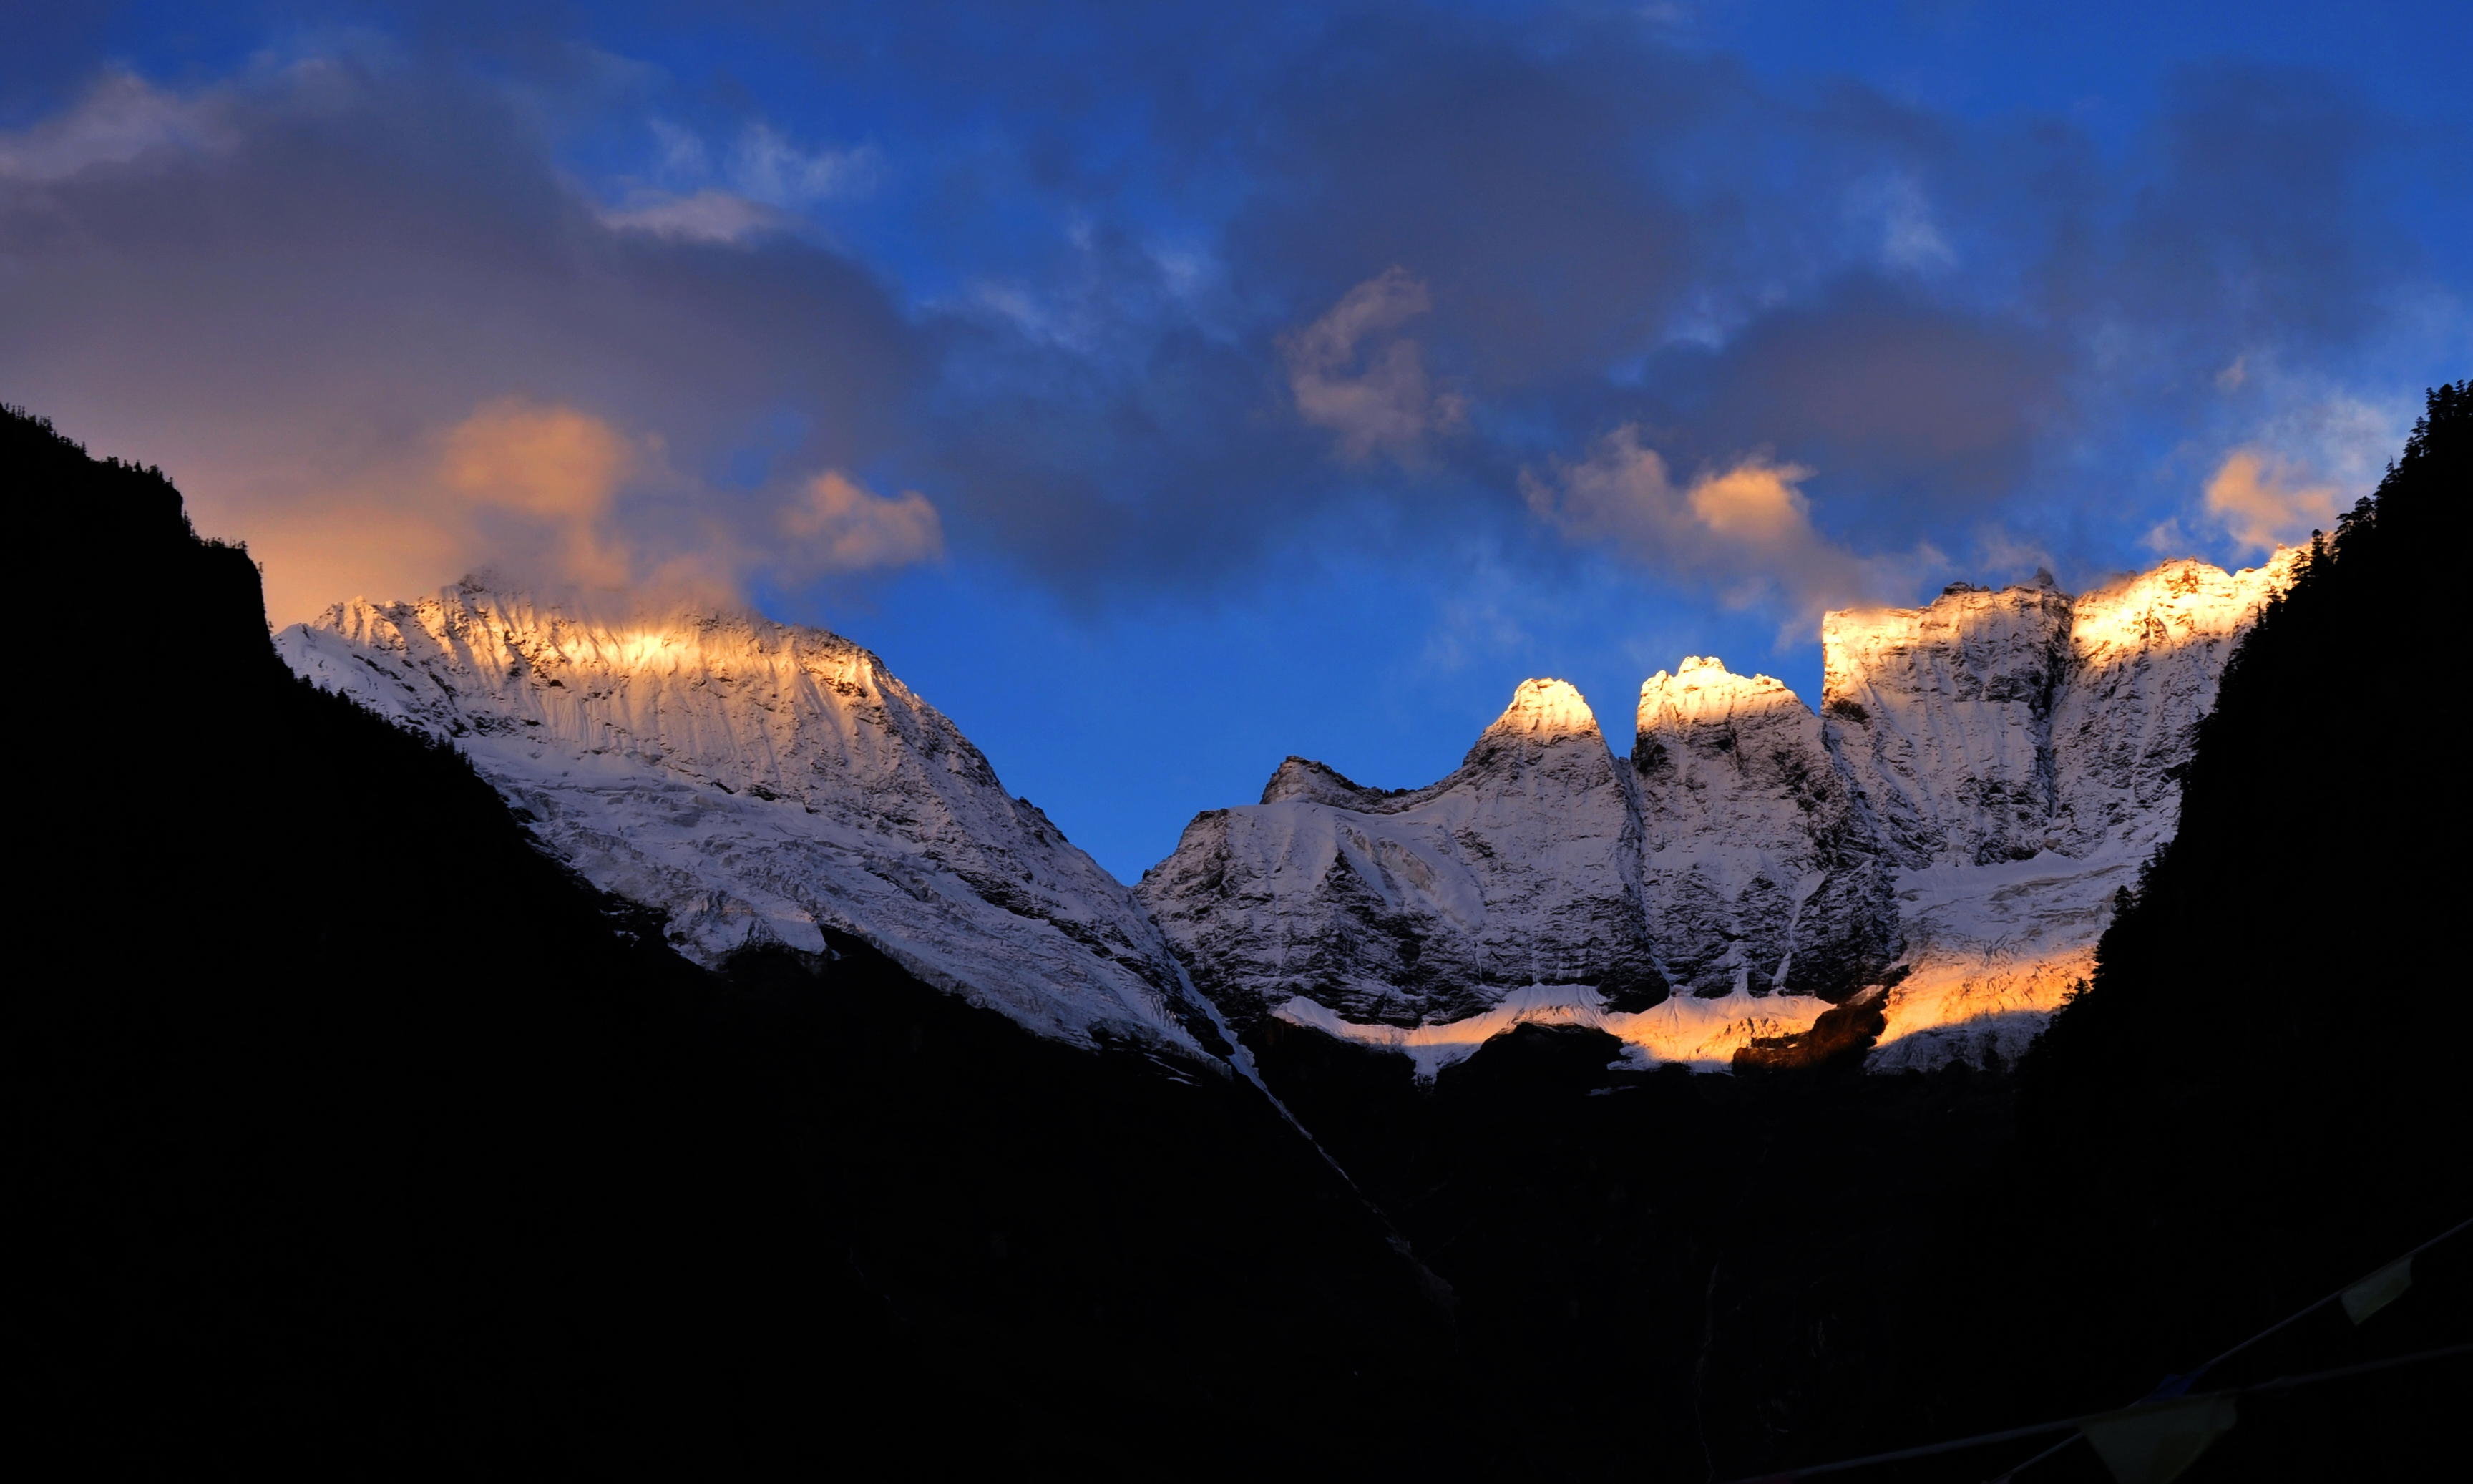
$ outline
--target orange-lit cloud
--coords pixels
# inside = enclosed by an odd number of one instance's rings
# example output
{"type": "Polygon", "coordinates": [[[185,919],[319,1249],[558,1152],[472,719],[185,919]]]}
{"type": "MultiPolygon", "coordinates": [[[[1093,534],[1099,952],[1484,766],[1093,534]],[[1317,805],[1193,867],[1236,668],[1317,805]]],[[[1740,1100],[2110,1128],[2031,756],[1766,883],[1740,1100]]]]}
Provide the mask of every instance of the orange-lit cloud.
{"type": "Polygon", "coordinates": [[[913,490],[892,498],[874,495],[838,471],[828,471],[808,482],[799,497],[781,510],[781,527],[794,542],[785,563],[819,571],[846,571],[908,564],[941,558],[944,548],[940,514],[925,497],[913,490]]]}
{"type": "Polygon", "coordinates": [[[532,564],[562,585],[605,589],[626,586],[635,575],[635,562],[603,527],[620,484],[637,462],[636,446],[605,421],[570,408],[506,399],[486,405],[447,434],[438,469],[443,484],[473,505],[483,538],[498,533],[497,544],[531,550],[532,564]],[[508,516],[524,528],[510,539],[503,532],[508,516]]]}
{"type": "Polygon", "coordinates": [[[1712,532],[1730,540],[1770,547],[1812,540],[1808,502],[1794,484],[1810,477],[1812,470],[1795,466],[1775,466],[1749,461],[1726,472],[1704,477],[1693,486],[1685,498],[1693,516],[1712,532]]]}
{"type": "Polygon", "coordinates": [[[265,566],[269,614],[278,625],[309,616],[345,598],[409,598],[480,568],[530,588],[558,590],[589,601],[734,597],[752,572],[796,582],[937,560],[944,553],[942,520],[933,504],[916,491],[881,498],[833,470],[806,481],[785,496],[715,492],[668,467],[657,437],[630,433],[607,419],[568,405],[501,397],[398,451],[347,471],[301,471],[281,497],[257,500],[243,533],[265,566]]]}
{"type": "Polygon", "coordinates": [[[1465,399],[1432,385],[1417,342],[1389,334],[1407,321],[1430,312],[1432,303],[1426,287],[1397,266],[1349,291],[1327,314],[1281,342],[1297,410],[1306,422],[1336,433],[1342,457],[1360,462],[1381,451],[1404,460],[1414,459],[1429,435],[1453,429],[1465,419],[1465,399]]]}
{"type": "Polygon", "coordinates": [[[2340,498],[2335,486],[2303,484],[2284,462],[2245,448],[2228,454],[2205,488],[2205,506],[2243,549],[2269,552],[2306,537],[2311,529],[2325,529],[2334,523],[2340,498]]]}
{"type": "Polygon", "coordinates": [[[1590,459],[1556,469],[1550,478],[1524,472],[1522,489],[1531,512],[1573,539],[1610,543],[1637,560],[1715,586],[1727,603],[1742,608],[1769,602],[1789,609],[1796,624],[1814,620],[1825,610],[1901,589],[1916,568],[1938,560],[1926,549],[1903,558],[1861,558],[1824,537],[1813,524],[1810,501],[1798,487],[1813,471],[1756,456],[1678,486],[1659,452],[1641,443],[1638,428],[1625,426],[1605,438],[1590,459]]]}

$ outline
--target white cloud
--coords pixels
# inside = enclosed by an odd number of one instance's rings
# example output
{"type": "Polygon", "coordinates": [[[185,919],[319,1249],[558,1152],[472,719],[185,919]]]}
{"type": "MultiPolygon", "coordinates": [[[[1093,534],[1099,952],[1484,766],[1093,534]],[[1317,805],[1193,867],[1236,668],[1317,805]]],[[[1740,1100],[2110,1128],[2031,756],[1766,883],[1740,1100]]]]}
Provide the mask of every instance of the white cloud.
{"type": "Polygon", "coordinates": [[[1405,322],[1430,312],[1431,301],[1426,287],[1396,266],[1356,287],[1316,322],[1284,338],[1282,346],[1298,412],[1308,423],[1337,433],[1343,458],[1359,462],[1381,450],[1404,461],[1413,459],[1429,435],[1452,430],[1465,420],[1466,400],[1431,384],[1417,342],[1390,334],[1405,322]]]}
{"type": "Polygon", "coordinates": [[[747,127],[728,158],[729,180],[747,197],[772,205],[793,209],[826,200],[866,194],[881,170],[881,156],[872,144],[846,149],[803,150],[766,124],[755,123],[747,127]]]}
{"type": "Polygon", "coordinates": [[[660,185],[631,190],[620,203],[593,208],[604,226],[683,241],[739,244],[766,233],[802,230],[805,225],[796,212],[823,202],[858,196],[872,189],[883,167],[880,153],[872,145],[806,150],[765,123],[750,123],[716,166],[714,153],[693,130],[658,117],[649,121],[656,146],[650,175],[660,185]]]}
{"type": "Polygon", "coordinates": [[[663,179],[694,180],[706,177],[710,171],[709,154],[702,138],[691,131],[656,117],[650,125],[657,143],[656,173],[663,179]]]}
{"type": "Polygon", "coordinates": [[[638,231],[675,240],[714,243],[740,243],[768,232],[795,230],[799,222],[774,207],[723,190],[707,188],[686,196],[654,191],[636,192],[622,206],[595,208],[597,219],[613,229],[638,231]]]}
{"type": "Polygon", "coordinates": [[[1939,227],[1929,198],[1912,176],[1900,172],[1865,180],[1851,189],[1849,214],[1877,234],[1880,258],[1889,268],[1915,274],[1934,274],[1957,266],[1957,255],[1939,227]]]}

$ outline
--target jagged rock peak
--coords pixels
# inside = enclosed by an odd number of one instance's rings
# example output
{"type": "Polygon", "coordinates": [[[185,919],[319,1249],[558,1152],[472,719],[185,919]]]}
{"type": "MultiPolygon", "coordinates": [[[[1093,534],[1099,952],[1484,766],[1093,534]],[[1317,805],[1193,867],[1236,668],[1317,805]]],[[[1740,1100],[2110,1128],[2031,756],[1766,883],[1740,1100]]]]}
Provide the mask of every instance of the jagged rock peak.
{"type": "Polygon", "coordinates": [[[1356,783],[1324,763],[1292,754],[1284,760],[1264,787],[1260,803],[1268,804],[1289,800],[1299,800],[1355,809],[1371,808],[1406,791],[1378,789],[1356,783]]]}
{"type": "Polygon", "coordinates": [[[1515,735],[1550,739],[1568,735],[1598,735],[1599,730],[1593,711],[1577,689],[1563,680],[1548,678],[1525,680],[1502,714],[1485,730],[1484,737],[1515,735]]]}
{"type": "Polygon", "coordinates": [[[1718,721],[1741,713],[1766,710],[1781,706],[1807,710],[1799,697],[1780,681],[1765,675],[1741,676],[1730,672],[1718,657],[1686,657],[1671,675],[1662,669],[1643,682],[1637,714],[1636,733],[1646,737],[1663,727],[1718,721]]]}
{"type": "Polygon", "coordinates": [[[1785,684],[1695,655],[1643,684],[1630,767],[1615,765],[1583,701],[1560,682],[1530,681],[1451,778],[1404,795],[1377,795],[1300,758],[1284,767],[1261,805],[1209,811],[1140,891],[1192,973],[1251,1030],[1273,1017],[1379,1044],[1469,1044],[1559,994],[1656,1056],[1719,1062],[1766,1017],[1808,1025],[1825,1002],[1893,980],[1880,1067],[1921,1065],[1993,1049],[2014,1058],[2089,963],[2113,897],[2175,826],[2181,770],[2239,635],[2291,578],[2297,552],[2235,574],[2183,560],[2073,598],[2047,573],[2000,588],[1955,583],[1927,606],[1830,613],[1823,625],[1826,680],[1817,716],[1785,684]]]}
{"type": "Polygon", "coordinates": [[[1702,996],[1778,991],[1843,995],[1876,974],[1895,951],[1897,913],[1885,877],[1863,847],[1861,826],[1829,752],[1821,720],[1786,685],[1767,676],[1735,676],[1714,658],[1693,657],[1644,683],[1633,757],[1643,819],[1643,888],[1647,920],[1669,981],[1702,996]]]}

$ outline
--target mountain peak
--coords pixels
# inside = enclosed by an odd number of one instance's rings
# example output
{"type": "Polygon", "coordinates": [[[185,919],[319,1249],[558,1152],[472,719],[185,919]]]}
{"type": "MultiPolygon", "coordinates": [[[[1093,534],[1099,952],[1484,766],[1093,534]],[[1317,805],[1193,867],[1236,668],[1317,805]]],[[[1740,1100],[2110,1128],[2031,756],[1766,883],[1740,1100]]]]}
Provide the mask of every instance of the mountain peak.
{"type": "Polygon", "coordinates": [[[1264,804],[1295,800],[1358,809],[1368,808],[1394,793],[1356,783],[1324,763],[1291,754],[1283,761],[1266,784],[1260,802],[1264,804]]]}
{"type": "Polygon", "coordinates": [[[1506,710],[1487,729],[1486,737],[1509,734],[1549,738],[1576,734],[1597,735],[1598,729],[1595,714],[1576,688],[1559,678],[1528,679],[1518,687],[1506,710]]]}
{"type": "Polygon", "coordinates": [[[1643,682],[1636,720],[1636,732],[1645,737],[1664,725],[1689,725],[1783,706],[1808,711],[1797,695],[1781,682],[1765,675],[1741,676],[1730,672],[1718,657],[1685,657],[1673,674],[1661,670],[1643,682]]]}

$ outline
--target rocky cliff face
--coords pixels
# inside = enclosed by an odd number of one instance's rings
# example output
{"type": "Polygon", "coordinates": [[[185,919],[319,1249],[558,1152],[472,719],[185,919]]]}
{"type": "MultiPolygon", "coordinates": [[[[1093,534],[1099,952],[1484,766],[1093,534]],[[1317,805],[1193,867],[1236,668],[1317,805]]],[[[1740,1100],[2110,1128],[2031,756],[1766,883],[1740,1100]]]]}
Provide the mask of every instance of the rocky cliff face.
{"type": "Polygon", "coordinates": [[[2177,815],[2179,768],[2189,759],[2196,729],[2212,706],[2217,683],[2236,641],[2269,598],[2289,586],[2301,551],[2290,548],[2263,566],[2230,573],[2195,561],[2179,561],[2079,597],[2072,609],[2070,673],[2050,725],[2057,804],[2051,835],[2063,854],[2085,855],[2106,841],[2149,848],[2169,833],[2177,815]]]}
{"type": "Polygon", "coordinates": [[[824,952],[824,925],[862,936],[921,978],[1067,1041],[1124,1036],[1196,1056],[1219,1036],[1157,928],[1126,889],[1061,835],[1030,802],[1008,796],[979,750],[865,650],[830,634],[723,611],[684,611],[605,623],[467,582],[427,600],[380,606],[357,600],[277,635],[277,649],[297,672],[402,723],[451,740],[533,820],[538,837],[599,887],[667,913],[674,943],[708,963],[753,943],[824,952]]]}
{"type": "Polygon", "coordinates": [[[1672,675],[1660,671],[1642,686],[1632,758],[1642,814],[1644,904],[1663,968],[1676,985],[1703,997],[1751,992],[1835,993],[1876,977],[1896,954],[1896,912],[1877,852],[1850,787],[1833,758],[1819,719],[1783,683],[1765,676],[1736,677],[1718,659],[1693,657],[1672,675]]]}
{"type": "Polygon", "coordinates": [[[1824,703],[1848,778],[1865,802],[1882,846],[1909,866],[1942,859],[1978,865],[2030,857],[2045,847],[2055,801],[2049,722],[2068,661],[2072,603],[2047,582],[1995,591],[1955,584],[1927,609],[1830,613],[1824,623],[1824,703]]]}
{"type": "Polygon", "coordinates": [[[2044,578],[1999,591],[1956,584],[1926,608],[1830,613],[1824,623],[1824,710],[1816,715],[1781,683],[1695,657],[1643,685],[1630,767],[1617,765],[1580,697],[1559,682],[1529,682],[1450,779],[1405,793],[1362,789],[1321,764],[1288,758],[1255,806],[1205,813],[1137,890],[1194,975],[1240,1027],[1273,1017],[1410,1053],[1428,1074],[1521,1021],[1586,1022],[1624,1038],[1645,1058],[1719,1065],[1753,1037],[1794,1033],[1867,985],[1887,987],[1879,1068],[2018,1053],[2091,960],[2113,894],[2173,826],[2179,773],[2236,638],[2290,577],[2296,553],[2238,574],[2181,561],[2076,598],[2044,578]]]}

